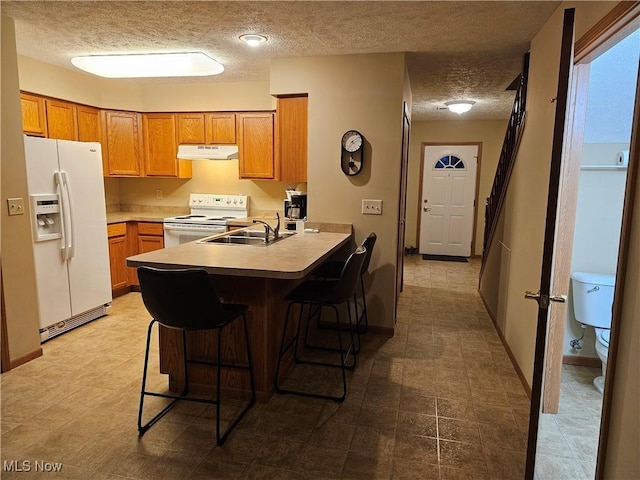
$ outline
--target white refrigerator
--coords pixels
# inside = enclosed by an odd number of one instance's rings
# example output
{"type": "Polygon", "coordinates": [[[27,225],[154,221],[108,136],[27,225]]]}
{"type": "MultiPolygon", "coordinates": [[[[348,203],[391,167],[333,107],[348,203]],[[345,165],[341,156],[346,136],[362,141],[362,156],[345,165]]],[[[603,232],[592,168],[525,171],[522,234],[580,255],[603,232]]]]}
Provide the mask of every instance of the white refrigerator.
{"type": "Polygon", "coordinates": [[[40,138],[25,136],[25,153],[35,261],[41,337],[44,341],[107,314],[112,299],[104,189],[102,169],[101,146],[96,142],[81,142],[40,138]]]}

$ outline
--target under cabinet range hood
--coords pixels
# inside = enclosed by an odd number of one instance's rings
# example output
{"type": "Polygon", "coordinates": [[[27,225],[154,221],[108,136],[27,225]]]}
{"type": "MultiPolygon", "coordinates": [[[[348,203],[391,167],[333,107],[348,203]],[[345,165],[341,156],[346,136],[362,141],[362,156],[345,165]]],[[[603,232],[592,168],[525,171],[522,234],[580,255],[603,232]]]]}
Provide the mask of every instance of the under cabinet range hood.
{"type": "Polygon", "coordinates": [[[178,159],[199,160],[221,160],[238,159],[238,149],[237,145],[178,145],[178,159]]]}

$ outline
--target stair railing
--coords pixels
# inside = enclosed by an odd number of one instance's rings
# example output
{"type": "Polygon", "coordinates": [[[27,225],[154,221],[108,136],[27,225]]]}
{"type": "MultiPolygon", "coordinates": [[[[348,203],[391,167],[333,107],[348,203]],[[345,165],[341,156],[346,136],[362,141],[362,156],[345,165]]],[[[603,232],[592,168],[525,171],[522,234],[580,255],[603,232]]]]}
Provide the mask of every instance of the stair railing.
{"type": "Polygon", "coordinates": [[[481,275],[486,263],[488,251],[497,227],[498,220],[506,195],[507,188],[518,151],[525,124],[527,87],[529,64],[529,53],[526,53],[523,60],[523,67],[511,114],[507,128],[490,195],[486,198],[485,213],[485,224],[483,245],[481,275]]]}

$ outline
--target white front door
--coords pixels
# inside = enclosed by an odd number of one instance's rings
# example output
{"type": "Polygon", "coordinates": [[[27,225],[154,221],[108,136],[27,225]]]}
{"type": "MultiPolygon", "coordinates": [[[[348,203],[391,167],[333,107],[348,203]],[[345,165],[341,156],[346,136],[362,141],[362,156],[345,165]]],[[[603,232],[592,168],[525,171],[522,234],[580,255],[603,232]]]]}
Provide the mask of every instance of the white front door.
{"type": "Polygon", "coordinates": [[[419,246],[419,253],[425,254],[467,257],[471,255],[471,245],[473,232],[478,145],[443,145],[441,146],[425,146],[423,160],[422,196],[419,207],[421,213],[419,246]]]}

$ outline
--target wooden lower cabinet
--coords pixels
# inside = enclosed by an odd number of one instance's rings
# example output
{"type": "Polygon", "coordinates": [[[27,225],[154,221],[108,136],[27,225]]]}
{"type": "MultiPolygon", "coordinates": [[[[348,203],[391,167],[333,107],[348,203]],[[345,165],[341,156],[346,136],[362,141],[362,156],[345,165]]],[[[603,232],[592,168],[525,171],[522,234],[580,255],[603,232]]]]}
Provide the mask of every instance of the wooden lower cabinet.
{"type": "Polygon", "coordinates": [[[128,279],[128,274],[126,264],[126,259],[129,251],[128,247],[126,231],[126,223],[117,223],[107,225],[110,264],[111,284],[113,297],[125,293],[129,284],[128,279]]]}
{"type": "MultiPolygon", "coordinates": [[[[131,254],[140,254],[164,248],[163,227],[162,223],[144,222],[130,222],[133,228],[135,226],[136,238],[135,253],[131,254]]],[[[136,268],[128,268],[133,273],[130,277],[131,286],[135,288],[139,288],[139,284],[136,268]]]]}
{"type": "Polygon", "coordinates": [[[138,254],[164,248],[163,229],[162,223],[148,222],[122,222],[108,225],[108,234],[112,295],[116,297],[139,287],[136,269],[125,265],[127,257],[138,254]]]}

